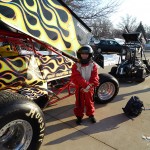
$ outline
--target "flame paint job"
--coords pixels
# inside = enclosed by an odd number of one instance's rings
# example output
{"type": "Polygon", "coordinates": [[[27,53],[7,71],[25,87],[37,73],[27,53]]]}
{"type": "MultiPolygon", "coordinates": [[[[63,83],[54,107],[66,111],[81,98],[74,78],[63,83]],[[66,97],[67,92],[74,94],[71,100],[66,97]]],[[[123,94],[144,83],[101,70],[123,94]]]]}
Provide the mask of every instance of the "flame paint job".
{"type": "Polygon", "coordinates": [[[19,91],[22,93],[27,93],[27,97],[31,98],[31,97],[36,95],[38,98],[37,93],[38,95],[42,95],[47,94],[47,82],[50,81],[70,76],[71,70],[73,63],[74,62],[69,59],[64,57],[59,56],[41,56],[28,55],[24,56],[16,56],[4,57],[0,57],[0,90],[10,89],[17,92],[19,91]]]}
{"type": "Polygon", "coordinates": [[[90,34],[90,29],[73,13],[59,0],[0,0],[0,20],[5,23],[9,26],[14,28],[37,39],[42,41],[72,56],[76,56],[76,52],[82,44],[83,45],[88,43],[90,34]]]}

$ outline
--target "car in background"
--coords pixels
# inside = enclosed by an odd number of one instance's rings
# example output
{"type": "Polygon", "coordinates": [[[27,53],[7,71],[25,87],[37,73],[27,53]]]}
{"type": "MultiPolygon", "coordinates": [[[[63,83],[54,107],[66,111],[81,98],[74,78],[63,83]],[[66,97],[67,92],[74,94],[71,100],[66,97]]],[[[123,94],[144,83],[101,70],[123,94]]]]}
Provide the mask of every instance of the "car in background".
{"type": "Polygon", "coordinates": [[[150,40],[149,38],[144,46],[144,50],[150,50],[150,40]]]}
{"type": "Polygon", "coordinates": [[[101,40],[100,41],[100,42],[92,46],[92,47],[94,51],[94,53],[103,53],[107,54],[111,53],[109,54],[116,53],[121,53],[122,51],[126,51],[127,46],[123,45],[124,44],[119,44],[116,40],[112,39],[103,39],[101,40]]]}
{"type": "Polygon", "coordinates": [[[115,41],[121,45],[125,44],[125,40],[120,38],[114,38],[115,41]]]}

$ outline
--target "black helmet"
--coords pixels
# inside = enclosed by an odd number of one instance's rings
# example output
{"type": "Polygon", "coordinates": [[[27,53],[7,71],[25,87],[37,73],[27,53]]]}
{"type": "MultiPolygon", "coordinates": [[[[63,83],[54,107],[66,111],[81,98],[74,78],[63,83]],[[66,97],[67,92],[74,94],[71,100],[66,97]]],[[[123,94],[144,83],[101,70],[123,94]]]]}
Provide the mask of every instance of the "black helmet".
{"type": "Polygon", "coordinates": [[[92,58],[93,54],[93,50],[91,46],[89,45],[85,45],[80,48],[79,49],[77,52],[77,57],[80,61],[80,63],[85,64],[89,63],[89,62],[92,58]],[[81,54],[89,54],[88,60],[87,58],[86,60],[81,58],[81,54]]]}
{"type": "Polygon", "coordinates": [[[81,55],[79,54],[86,54],[84,53],[89,54],[89,58],[91,58],[93,55],[93,50],[91,46],[89,45],[85,45],[80,48],[79,49],[77,52],[77,55],[78,59],[81,59],[81,55]]]}

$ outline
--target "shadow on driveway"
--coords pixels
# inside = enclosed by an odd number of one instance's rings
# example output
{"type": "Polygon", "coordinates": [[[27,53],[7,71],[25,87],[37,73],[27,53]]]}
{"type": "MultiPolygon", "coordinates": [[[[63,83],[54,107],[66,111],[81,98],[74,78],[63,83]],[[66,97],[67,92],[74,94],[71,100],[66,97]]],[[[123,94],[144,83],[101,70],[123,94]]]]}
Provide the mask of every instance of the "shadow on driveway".
{"type": "Polygon", "coordinates": [[[79,127],[75,125],[75,120],[73,120],[65,122],[58,124],[56,124],[52,126],[47,127],[47,130],[50,131],[46,134],[51,134],[60,130],[63,130],[67,128],[65,127],[72,129],[70,128],[74,128],[76,131],[70,134],[68,134],[58,138],[58,139],[51,141],[45,144],[48,145],[52,145],[61,143],[68,140],[76,140],[85,136],[91,136],[91,134],[93,134],[116,129],[119,128],[119,124],[121,124],[129,120],[122,112],[121,114],[113,115],[115,116],[108,117],[94,124],[89,123],[88,124],[86,119],[84,119],[85,124],[82,125],[86,127],[82,129],[77,128],[79,127]],[[66,124],[65,126],[61,124],[66,124]]]}

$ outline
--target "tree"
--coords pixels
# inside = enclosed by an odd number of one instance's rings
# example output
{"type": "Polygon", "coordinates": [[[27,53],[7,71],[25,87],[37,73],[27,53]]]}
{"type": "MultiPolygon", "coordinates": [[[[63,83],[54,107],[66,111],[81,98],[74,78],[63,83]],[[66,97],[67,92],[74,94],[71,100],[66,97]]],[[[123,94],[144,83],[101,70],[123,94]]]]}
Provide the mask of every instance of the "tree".
{"type": "Polygon", "coordinates": [[[95,21],[94,22],[92,25],[92,31],[93,35],[99,39],[102,38],[108,38],[112,37],[112,26],[113,28],[111,21],[110,20],[105,18],[100,18],[102,19],[98,19],[95,21]]]}
{"type": "Polygon", "coordinates": [[[138,24],[135,17],[133,17],[128,14],[126,16],[121,18],[121,22],[119,23],[118,23],[117,27],[118,25],[118,30],[119,28],[122,32],[126,30],[126,29],[130,32],[132,32],[136,30],[138,25],[138,24]]]}
{"type": "Polygon", "coordinates": [[[123,38],[122,35],[123,31],[122,33],[122,30],[118,29],[112,29],[112,38],[117,38],[115,37],[119,38],[123,38]]]}
{"type": "Polygon", "coordinates": [[[119,0],[109,0],[105,1],[101,0],[62,0],[80,17],[80,18],[86,21],[87,20],[91,20],[96,19],[102,17],[107,17],[116,11],[117,8],[120,4],[119,0]]]}
{"type": "Polygon", "coordinates": [[[100,38],[109,38],[114,37],[113,35],[115,32],[118,36],[119,33],[114,31],[113,26],[111,22],[108,18],[115,12],[116,12],[121,3],[120,0],[63,0],[80,18],[81,19],[92,29],[92,32],[95,37],[99,39],[100,38]]]}

